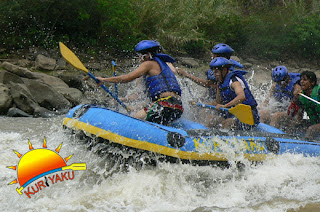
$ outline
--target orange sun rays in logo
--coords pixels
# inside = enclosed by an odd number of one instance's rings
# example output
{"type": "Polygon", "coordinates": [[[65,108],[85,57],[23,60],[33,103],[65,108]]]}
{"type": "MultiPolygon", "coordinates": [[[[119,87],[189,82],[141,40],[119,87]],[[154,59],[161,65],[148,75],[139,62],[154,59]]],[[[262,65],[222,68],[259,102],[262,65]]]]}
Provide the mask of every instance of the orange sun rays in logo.
{"type": "Polygon", "coordinates": [[[67,166],[66,162],[73,156],[71,155],[63,159],[59,154],[58,154],[61,148],[62,144],[59,145],[54,151],[47,149],[46,141],[44,138],[43,148],[39,149],[34,149],[31,143],[28,140],[29,146],[29,151],[23,155],[14,150],[15,153],[20,159],[18,166],[8,166],[7,168],[14,169],[12,170],[17,170],[17,179],[16,179],[9,183],[9,185],[19,183],[21,187],[17,189],[18,193],[22,195],[22,189],[26,187],[31,183],[36,180],[46,175],[56,172],[70,169],[73,170],[86,170],[86,163],[75,163],[67,166]]]}

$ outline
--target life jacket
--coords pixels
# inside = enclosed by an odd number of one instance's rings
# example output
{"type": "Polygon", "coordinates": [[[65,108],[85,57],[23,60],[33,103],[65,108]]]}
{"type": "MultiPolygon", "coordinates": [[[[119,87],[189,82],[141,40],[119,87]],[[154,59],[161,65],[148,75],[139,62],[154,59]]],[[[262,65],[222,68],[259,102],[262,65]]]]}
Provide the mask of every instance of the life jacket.
{"type": "MultiPolygon", "coordinates": [[[[216,81],[214,74],[214,71],[212,69],[208,69],[210,70],[206,71],[207,80],[211,80],[216,81]]],[[[208,89],[209,97],[213,98],[214,100],[216,97],[216,93],[214,88],[210,87],[208,89]]],[[[239,63],[236,61],[232,60],[233,63],[233,61],[239,64],[237,67],[242,67],[243,69],[243,66],[239,63]]],[[[243,71],[242,73],[243,75],[247,74],[247,72],[243,71]]],[[[231,60],[230,58],[229,62],[231,60]]],[[[234,71],[234,70],[235,69],[231,70],[234,71]]],[[[233,65],[232,67],[234,68],[233,65]]]]}
{"type": "Polygon", "coordinates": [[[143,79],[145,79],[146,87],[150,96],[152,100],[154,100],[158,99],[161,93],[166,92],[174,92],[178,94],[179,95],[181,95],[181,89],[175,76],[175,75],[170,68],[166,63],[167,62],[175,62],[175,61],[171,56],[164,54],[155,54],[157,55],[153,57],[153,60],[157,62],[160,66],[161,72],[159,75],[151,76],[147,76],[143,79]]]}
{"type": "Polygon", "coordinates": [[[247,73],[246,71],[239,70],[233,71],[229,72],[224,81],[220,86],[219,84],[220,94],[222,98],[222,104],[225,104],[229,102],[234,99],[237,95],[236,94],[231,88],[229,85],[231,80],[233,76],[236,76],[240,78],[243,82],[245,86],[244,91],[246,98],[246,100],[241,104],[245,104],[253,107],[257,106],[257,103],[253,96],[247,83],[243,76],[243,75],[247,73]]]}
{"type": "MultiPolygon", "coordinates": [[[[320,123],[320,105],[302,96],[300,96],[299,99],[299,103],[305,110],[310,119],[310,123],[312,124],[316,124],[320,123]]],[[[313,89],[310,97],[315,100],[318,101],[320,101],[320,93],[319,95],[320,89],[320,85],[318,85],[313,88],[313,89]]]]}
{"type": "Polygon", "coordinates": [[[281,102],[286,99],[292,100],[293,99],[293,95],[294,85],[300,81],[300,73],[289,73],[290,80],[291,80],[287,87],[283,88],[277,84],[276,84],[274,93],[273,95],[276,100],[280,102],[281,102]]]}

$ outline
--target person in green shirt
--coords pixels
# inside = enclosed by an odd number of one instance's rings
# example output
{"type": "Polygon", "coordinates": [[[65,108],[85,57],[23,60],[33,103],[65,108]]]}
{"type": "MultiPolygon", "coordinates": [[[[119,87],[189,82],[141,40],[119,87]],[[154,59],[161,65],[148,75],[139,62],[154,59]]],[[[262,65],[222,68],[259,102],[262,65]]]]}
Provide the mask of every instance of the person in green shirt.
{"type": "Polygon", "coordinates": [[[300,83],[302,91],[302,94],[311,98],[315,100],[316,101],[313,101],[302,95],[299,96],[298,103],[300,109],[298,113],[298,118],[299,116],[301,121],[302,119],[304,110],[306,112],[309,118],[307,125],[307,128],[305,137],[308,139],[312,139],[318,136],[320,136],[320,102],[319,104],[320,98],[320,85],[317,84],[317,78],[314,72],[309,71],[305,71],[301,73],[301,79],[300,83]]]}

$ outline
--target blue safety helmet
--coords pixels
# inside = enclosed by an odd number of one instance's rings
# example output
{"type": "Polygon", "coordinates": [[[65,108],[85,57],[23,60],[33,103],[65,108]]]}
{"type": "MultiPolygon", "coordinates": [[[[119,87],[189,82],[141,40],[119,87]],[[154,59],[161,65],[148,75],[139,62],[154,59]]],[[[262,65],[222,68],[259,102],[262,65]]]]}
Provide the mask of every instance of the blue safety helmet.
{"type": "Polygon", "coordinates": [[[215,45],[212,49],[212,53],[217,54],[230,54],[231,57],[231,55],[234,51],[229,45],[222,43],[215,45]]]}
{"type": "Polygon", "coordinates": [[[143,52],[145,50],[156,48],[154,49],[160,49],[162,48],[159,42],[152,40],[143,40],[139,42],[135,47],[135,51],[138,52],[143,52]]]}
{"type": "Polygon", "coordinates": [[[283,80],[287,77],[288,73],[288,71],[286,67],[284,66],[278,66],[274,68],[272,72],[272,80],[275,82],[279,82],[283,80]]]}
{"type": "Polygon", "coordinates": [[[229,60],[223,57],[217,57],[213,59],[210,63],[210,68],[215,69],[213,68],[220,67],[225,67],[230,68],[232,64],[229,60]]]}

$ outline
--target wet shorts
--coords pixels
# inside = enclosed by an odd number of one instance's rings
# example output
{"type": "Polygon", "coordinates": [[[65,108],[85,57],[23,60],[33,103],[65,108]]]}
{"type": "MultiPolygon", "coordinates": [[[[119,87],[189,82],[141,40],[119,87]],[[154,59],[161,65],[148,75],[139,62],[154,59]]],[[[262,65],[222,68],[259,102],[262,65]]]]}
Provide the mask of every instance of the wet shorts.
{"type": "Polygon", "coordinates": [[[144,110],[147,114],[146,120],[152,122],[164,125],[166,125],[175,120],[181,117],[181,116],[183,112],[182,101],[177,99],[174,97],[169,96],[157,100],[146,107],[145,106],[144,110]]]}

